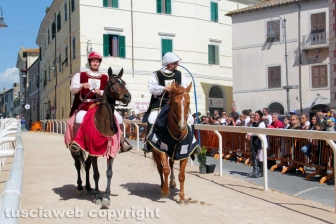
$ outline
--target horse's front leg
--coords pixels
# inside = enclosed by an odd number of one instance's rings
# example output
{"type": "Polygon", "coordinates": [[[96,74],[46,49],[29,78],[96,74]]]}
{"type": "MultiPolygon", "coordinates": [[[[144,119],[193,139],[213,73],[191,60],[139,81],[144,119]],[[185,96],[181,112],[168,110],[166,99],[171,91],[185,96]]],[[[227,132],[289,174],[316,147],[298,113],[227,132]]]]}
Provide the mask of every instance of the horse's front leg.
{"type": "Polygon", "coordinates": [[[97,161],[97,157],[93,156],[90,156],[92,164],[93,170],[93,176],[95,183],[95,192],[94,190],[95,198],[95,204],[97,205],[101,205],[102,199],[100,195],[99,186],[99,179],[100,175],[99,173],[97,161]]]}
{"type": "Polygon", "coordinates": [[[174,165],[174,159],[173,161],[170,157],[169,162],[171,172],[170,177],[170,182],[169,184],[171,189],[175,189],[176,185],[174,171],[173,167],[174,165]]]}
{"type": "Polygon", "coordinates": [[[103,197],[102,204],[104,206],[110,206],[110,189],[111,181],[113,173],[112,167],[114,159],[110,157],[109,158],[107,161],[107,169],[106,173],[107,179],[107,186],[103,197]]]}
{"type": "Polygon", "coordinates": [[[163,172],[162,174],[163,167],[161,162],[160,155],[154,151],[153,152],[153,158],[157,166],[157,169],[160,176],[161,186],[160,184],[161,188],[162,189],[164,181],[163,176],[163,172]]]}
{"type": "Polygon", "coordinates": [[[161,190],[161,196],[165,198],[170,196],[170,191],[168,187],[168,178],[170,171],[170,169],[168,159],[165,153],[161,153],[160,156],[163,167],[163,169],[162,171],[164,175],[164,181],[163,186],[161,190]]]}
{"type": "Polygon", "coordinates": [[[73,158],[75,162],[74,164],[76,168],[77,172],[77,193],[78,195],[82,195],[83,194],[83,190],[81,176],[81,164],[78,156],[71,153],[73,158]]]}
{"type": "Polygon", "coordinates": [[[179,177],[180,187],[180,191],[179,195],[180,199],[179,203],[182,204],[186,204],[184,190],[185,174],[185,170],[188,160],[189,159],[185,159],[181,161],[180,162],[180,170],[179,177]]]}
{"type": "Polygon", "coordinates": [[[86,159],[85,163],[86,179],[86,183],[85,188],[87,192],[87,194],[91,194],[90,195],[94,193],[92,188],[91,187],[90,182],[90,178],[89,173],[90,175],[91,162],[92,164],[91,159],[91,157],[90,156],[86,159]]]}

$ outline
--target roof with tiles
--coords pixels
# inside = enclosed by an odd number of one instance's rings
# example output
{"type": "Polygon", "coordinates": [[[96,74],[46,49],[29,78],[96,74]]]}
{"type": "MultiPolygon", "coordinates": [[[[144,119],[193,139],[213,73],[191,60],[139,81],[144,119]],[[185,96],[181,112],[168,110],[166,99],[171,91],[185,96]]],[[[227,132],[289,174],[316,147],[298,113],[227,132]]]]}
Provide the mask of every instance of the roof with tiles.
{"type": "Polygon", "coordinates": [[[263,1],[262,3],[251,6],[236,10],[230,12],[226,14],[226,16],[230,16],[241,13],[249,12],[258,10],[263,9],[270,8],[276,6],[286,5],[288,4],[301,2],[305,1],[306,2],[308,0],[270,0],[268,1],[263,1]]]}

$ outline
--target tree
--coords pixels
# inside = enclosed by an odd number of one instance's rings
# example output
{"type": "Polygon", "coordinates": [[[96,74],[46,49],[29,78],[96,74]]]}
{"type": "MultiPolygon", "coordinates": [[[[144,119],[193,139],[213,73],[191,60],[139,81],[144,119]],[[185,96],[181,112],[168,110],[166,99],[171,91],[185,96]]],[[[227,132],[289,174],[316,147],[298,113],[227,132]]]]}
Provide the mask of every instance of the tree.
{"type": "Polygon", "coordinates": [[[45,13],[47,14],[50,8],[49,5],[47,8],[46,6],[45,13]]]}

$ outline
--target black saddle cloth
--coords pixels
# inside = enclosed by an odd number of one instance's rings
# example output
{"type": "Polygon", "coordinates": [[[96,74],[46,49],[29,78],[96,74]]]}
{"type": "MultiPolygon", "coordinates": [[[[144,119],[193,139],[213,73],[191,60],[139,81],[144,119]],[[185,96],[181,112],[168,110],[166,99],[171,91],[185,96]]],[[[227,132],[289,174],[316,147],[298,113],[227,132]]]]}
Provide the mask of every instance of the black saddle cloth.
{"type": "Polygon", "coordinates": [[[188,123],[188,130],[187,134],[184,139],[180,141],[174,138],[169,132],[166,123],[169,109],[169,105],[165,105],[159,113],[155,123],[152,130],[147,138],[147,142],[157,151],[166,153],[168,156],[174,160],[180,160],[187,159],[195,150],[199,146],[195,137],[192,131],[191,125],[188,123]]]}

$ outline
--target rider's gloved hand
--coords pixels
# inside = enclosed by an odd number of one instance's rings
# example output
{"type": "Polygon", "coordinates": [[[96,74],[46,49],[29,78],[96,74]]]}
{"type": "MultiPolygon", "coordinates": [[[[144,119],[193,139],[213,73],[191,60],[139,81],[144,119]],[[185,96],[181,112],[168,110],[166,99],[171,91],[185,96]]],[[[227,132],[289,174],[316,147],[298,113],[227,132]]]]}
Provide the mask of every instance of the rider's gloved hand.
{"type": "Polygon", "coordinates": [[[82,86],[83,88],[88,89],[92,86],[88,83],[83,83],[82,86]]]}

